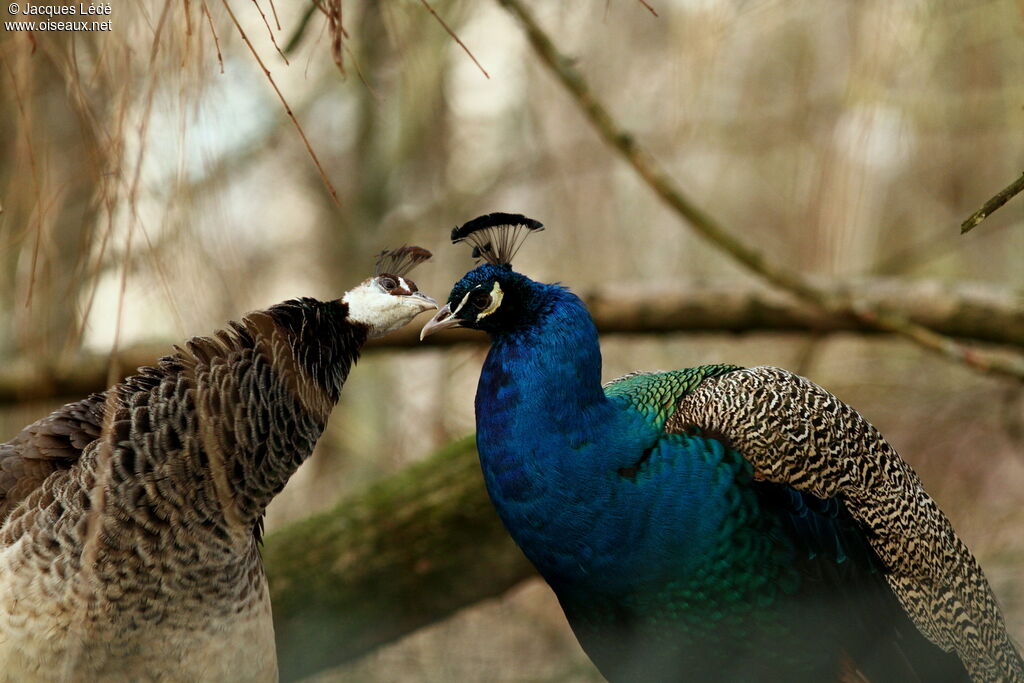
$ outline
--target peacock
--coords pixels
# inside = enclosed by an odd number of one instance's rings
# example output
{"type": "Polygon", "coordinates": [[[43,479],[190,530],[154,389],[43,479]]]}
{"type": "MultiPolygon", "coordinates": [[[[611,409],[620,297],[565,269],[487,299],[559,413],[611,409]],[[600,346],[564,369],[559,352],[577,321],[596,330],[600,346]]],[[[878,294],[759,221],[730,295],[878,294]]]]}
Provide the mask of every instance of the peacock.
{"type": "Polygon", "coordinates": [[[481,372],[475,402],[478,451],[487,490],[507,530],[553,590],[581,646],[610,681],[1024,681],[1024,667],[980,566],[910,468],[865,418],[820,386],[781,368],[710,365],[666,372],[637,372],[601,385],[601,355],[595,325],[581,300],[562,285],[538,283],[513,270],[510,262],[525,237],[544,226],[522,215],[498,213],[477,218],[452,231],[452,242],[468,242],[482,263],[462,277],[420,337],[455,325],[487,332],[491,345],[481,372]]]}
{"type": "Polygon", "coordinates": [[[209,338],[192,338],[173,353],[104,392],[67,405],[27,427],[0,448],[0,681],[272,681],[278,678],[268,587],[258,549],[265,508],[303,461],[309,457],[365,340],[400,328],[421,312],[438,307],[406,274],[431,254],[420,247],[403,247],[381,253],[375,274],[337,300],[293,299],[250,314],[209,338]]]}

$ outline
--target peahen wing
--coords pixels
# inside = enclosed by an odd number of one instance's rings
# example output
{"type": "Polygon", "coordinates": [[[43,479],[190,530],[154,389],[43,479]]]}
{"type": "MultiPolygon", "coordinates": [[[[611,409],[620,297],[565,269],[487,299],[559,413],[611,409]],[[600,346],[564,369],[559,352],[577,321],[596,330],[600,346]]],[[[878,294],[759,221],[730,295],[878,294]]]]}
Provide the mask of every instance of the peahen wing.
{"type": "Polygon", "coordinates": [[[730,366],[706,366],[673,372],[628,376],[606,388],[607,394],[637,395],[635,401],[647,403],[656,395],[657,414],[666,431],[720,436],[750,460],[759,476],[825,500],[840,500],[886,569],[885,579],[908,617],[927,638],[946,651],[955,651],[974,680],[1024,681],[1024,663],[1010,639],[994,597],[978,563],[910,468],[872,425],[849,406],[819,386],[785,370],[768,367],[741,369],[730,366]],[[675,402],[664,395],[666,386],[674,387],[675,402]]]}
{"type": "Polygon", "coordinates": [[[86,399],[65,405],[47,416],[27,426],[12,439],[0,445],[0,525],[12,509],[54,472],[70,468],[80,457],[84,449],[100,435],[106,394],[93,394],[86,399]]]}

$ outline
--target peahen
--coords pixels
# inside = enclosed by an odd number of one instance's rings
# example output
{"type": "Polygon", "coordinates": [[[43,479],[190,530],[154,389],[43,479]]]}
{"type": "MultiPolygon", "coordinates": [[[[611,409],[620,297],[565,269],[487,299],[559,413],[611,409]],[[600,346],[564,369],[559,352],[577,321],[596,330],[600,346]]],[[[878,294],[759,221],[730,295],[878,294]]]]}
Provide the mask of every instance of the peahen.
{"type": "Polygon", "coordinates": [[[854,410],[814,383],[779,368],[712,365],[674,371],[630,374],[602,387],[598,333],[582,301],[563,286],[538,283],[511,269],[510,261],[524,237],[542,224],[514,213],[480,216],[452,232],[452,241],[472,243],[474,256],[485,260],[454,285],[446,304],[424,328],[420,336],[457,325],[487,332],[491,342],[476,394],[477,444],[487,491],[510,534],[553,589],[582,647],[610,681],[957,681],[1024,681],[1024,668],[980,567],[910,468],[876,430],[854,410]]]}
{"type": "Polygon", "coordinates": [[[405,274],[431,254],[415,246],[382,252],[375,275],[336,300],[294,299],[248,315],[210,338],[193,338],[169,356],[102,393],[65,406],[29,426],[0,447],[0,681],[126,681],[145,680],[270,681],[278,678],[268,587],[257,547],[265,508],[312,451],[364,341],[399,328],[435,304],[405,274]]]}

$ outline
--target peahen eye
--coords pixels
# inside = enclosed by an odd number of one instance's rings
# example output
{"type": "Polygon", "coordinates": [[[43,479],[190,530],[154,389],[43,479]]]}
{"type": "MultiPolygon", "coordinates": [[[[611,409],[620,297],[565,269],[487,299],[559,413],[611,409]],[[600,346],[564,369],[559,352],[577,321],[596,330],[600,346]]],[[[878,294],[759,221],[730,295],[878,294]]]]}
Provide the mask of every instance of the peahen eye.
{"type": "Polygon", "coordinates": [[[474,307],[480,310],[484,310],[491,305],[492,299],[489,293],[482,291],[475,291],[470,296],[469,303],[474,307]]]}
{"type": "Polygon", "coordinates": [[[396,280],[390,277],[385,277],[379,280],[379,284],[387,291],[394,289],[399,285],[396,280]]]}

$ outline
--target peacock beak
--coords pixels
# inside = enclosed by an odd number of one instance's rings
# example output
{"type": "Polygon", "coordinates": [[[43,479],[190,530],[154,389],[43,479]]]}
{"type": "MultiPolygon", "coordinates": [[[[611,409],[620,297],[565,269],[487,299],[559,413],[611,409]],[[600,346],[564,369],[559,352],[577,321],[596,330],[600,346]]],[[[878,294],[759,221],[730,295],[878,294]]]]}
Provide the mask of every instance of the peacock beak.
{"type": "Polygon", "coordinates": [[[420,335],[420,340],[422,340],[427,336],[441,330],[461,326],[461,320],[453,316],[450,305],[446,303],[438,312],[422,329],[420,335]]]}

